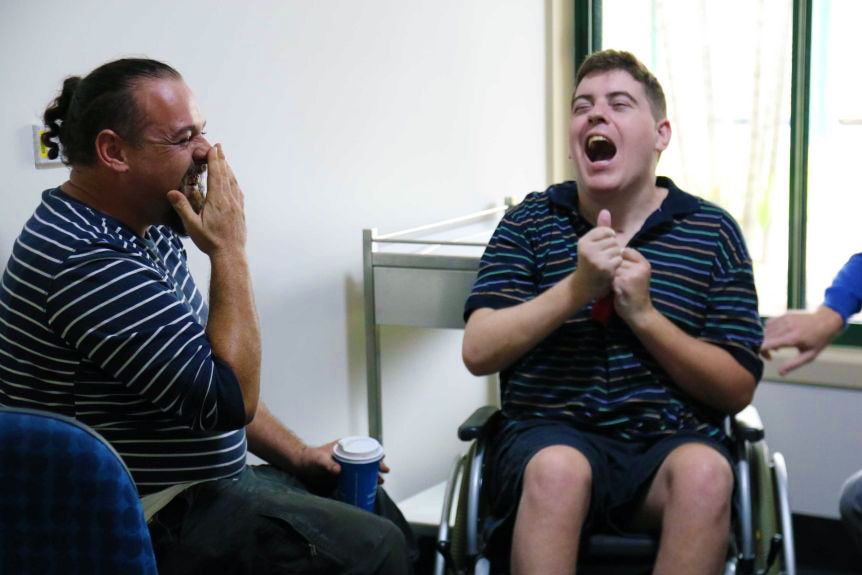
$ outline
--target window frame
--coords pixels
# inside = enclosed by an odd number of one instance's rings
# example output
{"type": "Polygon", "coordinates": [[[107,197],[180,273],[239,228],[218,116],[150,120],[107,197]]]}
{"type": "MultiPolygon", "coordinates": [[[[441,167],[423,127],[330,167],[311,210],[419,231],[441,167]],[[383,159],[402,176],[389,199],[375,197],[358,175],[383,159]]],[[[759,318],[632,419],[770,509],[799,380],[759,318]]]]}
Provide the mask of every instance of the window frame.
{"type": "MultiPolygon", "coordinates": [[[[804,309],[806,298],[806,253],[809,125],[811,90],[812,0],[793,0],[791,83],[791,133],[790,148],[788,254],[787,270],[788,276],[787,309],[804,309]]],[[[574,6],[573,50],[574,74],[589,53],[602,49],[602,0],[573,0],[574,6]]],[[[839,345],[862,347],[862,325],[849,325],[833,343],[839,345]]]]}

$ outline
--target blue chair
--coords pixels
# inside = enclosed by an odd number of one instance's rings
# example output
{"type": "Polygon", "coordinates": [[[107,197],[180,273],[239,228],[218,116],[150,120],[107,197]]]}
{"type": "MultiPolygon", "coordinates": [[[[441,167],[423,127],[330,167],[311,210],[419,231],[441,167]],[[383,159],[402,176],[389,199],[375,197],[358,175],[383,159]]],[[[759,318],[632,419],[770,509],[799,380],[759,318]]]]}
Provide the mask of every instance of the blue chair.
{"type": "Polygon", "coordinates": [[[19,574],[157,574],[155,556],[138,494],[130,473],[114,449],[97,433],[76,421],[60,415],[27,409],[0,407],[0,573],[19,574]]]}

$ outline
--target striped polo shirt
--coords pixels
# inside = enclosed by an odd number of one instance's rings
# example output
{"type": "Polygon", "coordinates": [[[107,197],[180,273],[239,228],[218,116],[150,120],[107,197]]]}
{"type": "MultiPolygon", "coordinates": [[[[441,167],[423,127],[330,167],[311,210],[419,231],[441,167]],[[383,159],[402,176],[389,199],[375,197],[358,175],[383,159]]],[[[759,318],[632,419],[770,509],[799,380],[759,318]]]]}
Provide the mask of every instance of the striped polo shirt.
{"type": "MultiPolygon", "coordinates": [[[[507,417],[517,419],[540,417],[569,421],[576,427],[622,439],[654,439],[681,431],[700,433],[722,439],[722,414],[686,396],[651,356],[623,320],[613,314],[606,325],[591,318],[592,303],[581,309],[548,337],[501,373],[502,410],[507,417]]],[[[659,177],[656,184],[668,190],[667,197],[628,244],[643,255],[652,265],[650,293],[654,307],[687,334],[725,349],[759,381],[763,367],[758,355],[762,332],[750,258],[737,224],[725,211],[711,203],[681,191],[670,179],[659,177]]],[[[465,319],[478,308],[500,309],[531,300],[577,269],[579,239],[594,227],[578,213],[576,182],[566,182],[527,196],[522,203],[510,211],[499,224],[481,260],[478,276],[466,304],[465,319]]]]}
{"type": "Polygon", "coordinates": [[[76,419],[97,430],[116,448],[130,469],[142,495],[182,482],[227,477],[242,470],[246,455],[243,400],[236,377],[227,365],[215,358],[205,332],[208,309],[187,268],[186,255],[179,239],[169,229],[152,225],[143,240],[117,220],[94,210],[53,188],[42,193],[42,201],[17,238],[0,285],[0,404],[53,411],[76,419]]]}

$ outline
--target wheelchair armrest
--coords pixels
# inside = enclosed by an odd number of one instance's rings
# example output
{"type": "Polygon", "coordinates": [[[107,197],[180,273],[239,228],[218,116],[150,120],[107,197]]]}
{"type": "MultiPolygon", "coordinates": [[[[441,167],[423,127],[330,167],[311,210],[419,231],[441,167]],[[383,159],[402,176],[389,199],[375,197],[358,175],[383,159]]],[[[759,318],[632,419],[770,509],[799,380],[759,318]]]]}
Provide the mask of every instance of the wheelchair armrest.
{"type": "Polygon", "coordinates": [[[732,422],[733,432],[736,437],[752,442],[756,442],[762,440],[765,436],[763,425],[758,412],[754,406],[749,405],[733,417],[732,422]]]}
{"type": "Polygon", "coordinates": [[[476,439],[482,432],[485,426],[491,418],[499,409],[491,405],[480,407],[461,424],[458,429],[458,436],[461,441],[470,441],[476,439]]]}

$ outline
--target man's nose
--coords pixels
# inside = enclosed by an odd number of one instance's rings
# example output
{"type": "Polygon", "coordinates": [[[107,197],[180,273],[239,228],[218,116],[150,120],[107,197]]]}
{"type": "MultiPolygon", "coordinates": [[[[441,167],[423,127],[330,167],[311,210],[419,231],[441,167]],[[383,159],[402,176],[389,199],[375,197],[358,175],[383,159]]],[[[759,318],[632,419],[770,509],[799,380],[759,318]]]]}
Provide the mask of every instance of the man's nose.
{"type": "Polygon", "coordinates": [[[595,124],[606,121],[606,116],[605,111],[601,105],[594,105],[589,111],[587,118],[590,124],[595,124]]]}
{"type": "Polygon", "coordinates": [[[193,151],[193,158],[196,163],[206,163],[208,153],[212,146],[203,135],[199,135],[195,140],[195,147],[193,151]]]}

